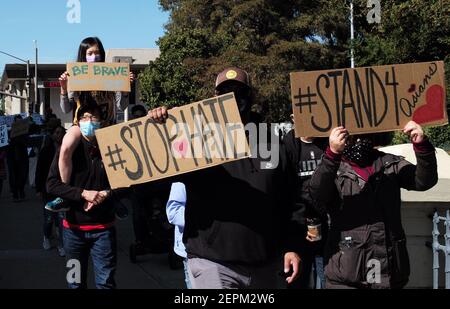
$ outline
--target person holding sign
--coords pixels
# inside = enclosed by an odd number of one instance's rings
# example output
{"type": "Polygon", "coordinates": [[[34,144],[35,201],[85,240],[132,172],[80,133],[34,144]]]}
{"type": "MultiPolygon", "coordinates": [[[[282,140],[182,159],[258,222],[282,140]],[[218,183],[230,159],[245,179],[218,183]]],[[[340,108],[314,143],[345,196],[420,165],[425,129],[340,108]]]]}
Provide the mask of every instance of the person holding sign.
{"type": "MultiPolygon", "coordinates": [[[[68,93],[67,88],[68,72],[64,72],[59,79],[61,84],[61,93],[60,104],[63,112],[68,113],[76,109],[75,112],[82,106],[88,104],[97,104],[101,109],[103,121],[103,126],[105,126],[113,124],[116,116],[116,110],[125,110],[128,105],[128,94],[119,92],[94,92],[86,91],[78,93],[68,93]]],[[[81,140],[81,133],[79,127],[75,125],[67,131],[67,133],[63,140],[61,147],[59,166],[60,171],[63,182],[67,183],[71,176],[72,167],[71,162],[73,152],[81,140]]],[[[77,62],[86,62],[90,63],[97,62],[105,62],[105,51],[102,43],[98,37],[88,37],[82,41],[79,47],[77,62]]],[[[47,204],[46,209],[53,211],[62,211],[64,208],[62,199],[57,199],[47,204]]],[[[134,82],[134,75],[130,71],[130,82],[134,82]]],[[[74,122],[76,125],[76,118],[74,122]]]]}
{"type": "MultiPolygon", "coordinates": [[[[300,258],[292,249],[297,241],[295,236],[287,232],[293,202],[292,195],[292,180],[295,176],[286,165],[287,161],[281,150],[280,162],[268,168],[260,152],[254,153],[252,157],[189,173],[177,177],[177,181],[185,184],[187,197],[185,213],[185,225],[183,240],[186,246],[190,281],[194,289],[203,288],[229,289],[236,288],[277,288],[277,274],[285,262],[281,272],[289,284],[298,276],[300,258]]],[[[230,67],[221,72],[216,79],[216,96],[234,92],[243,124],[260,122],[251,110],[252,102],[252,90],[248,73],[240,68],[230,67]]],[[[168,115],[166,109],[162,107],[149,111],[149,116],[156,121],[165,121],[168,115]]]]}
{"type": "Polygon", "coordinates": [[[323,213],[328,212],[331,219],[331,225],[325,250],[325,266],[326,288],[402,288],[408,283],[410,270],[405,235],[401,221],[401,200],[400,189],[423,191],[430,189],[438,182],[435,149],[424,134],[421,126],[411,120],[402,131],[410,136],[417,160],[417,165],[412,164],[401,157],[381,152],[373,148],[383,144],[383,134],[370,134],[350,136],[344,126],[332,129],[329,139],[329,145],[321,163],[317,168],[310,181],[310,190],[317,209],[323,213]]]}
{"type": "Polygon", "coordinates": [[[117,257],[116,231],[114,225],[114,207],[116,195],[112,193],[95,137],[95,131],[102,119],[100,106],[94,104],[81,106],[77,113],[77,122],[81,128],[82,138],[74,152],[72,161],[76,162],[70,182],[66,183],[61,179],[58,165],[60,152],[57,153],[52,163],[47,181],[47,192],[52,195],[59,196],[67,202],[70,209],[66,213],[66,217],[63,221],[64,230],[63,235],[64,250],[68,261],[75,259],[81,263],[81,282],[69,282],[69,288],[86,288],[87,282],[87,272],[89,256],[91,256],[94,265],[95,281],[96,287],[100,289],[112,289],[116,287],[114,276],[116,271],[117,257]]]}

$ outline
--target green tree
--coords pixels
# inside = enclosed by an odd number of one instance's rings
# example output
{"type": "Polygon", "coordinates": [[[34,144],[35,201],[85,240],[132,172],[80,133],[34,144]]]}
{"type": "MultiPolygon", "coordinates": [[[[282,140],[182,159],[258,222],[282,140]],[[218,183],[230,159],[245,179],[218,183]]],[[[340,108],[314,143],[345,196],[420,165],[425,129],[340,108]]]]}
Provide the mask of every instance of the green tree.
{"type": "Polygon", "coordinates": [[[287,120],[291,111],[289,77],[289,73],[293,71],[312,70],[341,67],[346,67],[348,58],[346,46],[348,34],[346,23],[347,13],[343,1],[311,1],[298,0],[294,1],[256,0],[248,1],[236,0],[160,0],[162,8],[170,12],[170,20],[166,27],[166,33],[158,42],[162,55],[140,76],[142,98],[152,107],[160,105],[173,106],[180,105],[212,96],[215,76],[227,66],[234,65],[244,68],[250,73],[255,91],[255,100],[268,121],[287,120]],[[329,5],[333,2],[340,5],[329,5]]]}
{"type": "MultiPolygon", "coordinates": [[[[161,8],[171,13],[164,36],[158,42],[162,55],[140,76],[142,98],[150,107],[181,105],[213,96],[215,75],[228,65],[236,65],[245,69],[250,73],[255,91],[255,99],[267,121],[285,121],[291,112],[289,72],[349,67],[349,1],[340,0],[160,0],[161,8]]],[[[357,66],[362,66],[440,60],[445,60],[446,71],[450,73],[450,40],[449,23],[450,1],[446,0],[385,0],[381,1],[381,24],[369,24],[367,20],[368,9],[366,0],[354,0],[356,39],[354,43],[357,66]]],[[[426,129],[436,144],[442,146],[448,139],[450,127],[426,129]]],[[[447,90],[450,86],[450,74],[446,74],[447,90]]]]}
{"type": "MultiPolygon", "coordinates": [[[[356,2],[356,20],[357,38],[355,43],[356,55],[356,62],[358,66],[365,66],[404,63],[422,62],[440,60],[445,62],[447,94],[450,93],[450,12],[450,0],[431,0],[427,1],[415,0],[402,1],[394,0],[381,1],[381,24],[368,24],[366,18],[367,11],[363,8],[367,1],[359,0],[356,2]]],[[[440,127],[426,128],[426,132],[435,145],[445,148],[450,149],[450,125],[440,127]]],[[[394,143],[408,142],[401,132],[395,134],[394,143]]],[[[450,99],[447,95],[447,109],[450,113],[450,99]]]]}

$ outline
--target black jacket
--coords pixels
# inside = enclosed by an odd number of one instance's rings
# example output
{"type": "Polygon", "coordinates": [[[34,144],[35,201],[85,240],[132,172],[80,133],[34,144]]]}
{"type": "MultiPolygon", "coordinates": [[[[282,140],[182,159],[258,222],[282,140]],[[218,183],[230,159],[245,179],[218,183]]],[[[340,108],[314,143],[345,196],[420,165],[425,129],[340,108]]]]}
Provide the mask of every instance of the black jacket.
{"type": "Polygon", "coordinates": [[[405,236],[401,221],[401,201],[400,188],[411,190],[424,191],[434,186],[437,181],[437,167],[435,154],[434,150],[426,153],[416,153],[417,165],[413,165],[401,157],[389,154],[378,152],[377,157],[373,163],[374,173],[366,182],[356,173],[348,163],[334,160],[329,157],[325,156],[311,179],[311,194],[319,206],[319,210],[328,212],[331,218],[331,226],[325,250],[325,268],[326,284],[328,288],[341,287],[402,288],[408,281],[410,269],[405,236]],[[379,283],[369,279],[374,263],[379,263],[381,276],[379,283]]]}
{"type": "MultiPolygon", "coordinates": [[[[289,167],[292,168],[295,175],[294,191],[295,199],[294,210],[292,213],[291,227],[292,229],[291,233],[295,233],[298,237],[297,242],[298,244],[297,251],[304,254],[306,249],[308,254],[322,254],[322,251],[328,230],[328,218],[326,213],[319,213],[313,205],[313,200],[310,193],[309,184],[311,176],[305,177],[300,177],[299,172],[299,164],[301,160],[302,142],[300,139],[295,137],[295,130],[293,129],[284,136],[283,143],[285,145],[287,158],[289,161],[289,167]],[[306,223],[306,218],[319,218],[321,222],[322,228],[321,227],[322,240],[317,242],[312,242],[306,241],[307,230],[306,223]]],[[[323,153],[328,145],[328,138],[315,138],[312,143],[320,149],[323,153]]]]}
{"type": "Polygon", "coordinates": [[[279,165],[272,169],[263,169],[264,164],[261,158],[247,158],[187,174],[179,180],[186,184],[187,200],[185,215],[185,222],[184,239],[188,255],[225,263],[250,264],[262,264],[279,255],[282,251],[286,252],[294,249],[292,238],[297,236],[288,234],[290,213],[292,209],[292,170],[286,166],[287,160],[282,146],[279,165]]]}
{"type": "Polygon", "coordinates": [[[83,207],[86,201],[81,197],[83,190],[94,190],[96,191],[109,190],[110,186],[107,177],[97,146],[88,142],[82,138],[72,157],[73,166],[71,178],[69,184],[64,184],[61,180],[58,166],[59,150],[54,158],[47,181],[47,189],[48,193],[62,198],[69,203],[70,209],[66,214],[66,219],[70,224],[81,225],[94,225],[112,223],[115,217],[112,198],[108,198],[101,204],[96,206],[88,212],[84,211],[83,207]]]}

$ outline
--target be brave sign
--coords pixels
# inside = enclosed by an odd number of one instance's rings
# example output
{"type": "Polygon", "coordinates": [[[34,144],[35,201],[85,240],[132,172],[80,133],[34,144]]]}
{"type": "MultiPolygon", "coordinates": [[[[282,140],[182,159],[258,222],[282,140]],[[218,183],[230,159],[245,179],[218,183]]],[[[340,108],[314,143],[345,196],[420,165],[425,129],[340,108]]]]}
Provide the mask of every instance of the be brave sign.
{"type": "Polygon", "coordinates": [[[130,69],[129,68],[129,64],[117,63],[69,63],[67,66],[67,70],[69,74],[68,81],[68,91],[107,91],[130,92],[131,88],[129,76],[130,69]]]}
{"type": "Polygon", "coordinates": [[[443,125],[448,123],[446,108],[446,100],[444,79],[444,65],[442,61],[433,62],[367,67],[352,69],[326,70],[320,71],[291,73],[291,94],[296,136],[310,136],[314,137],[327,136],[334,127],[343,126],[347,128],[351,134],[381,132],[402,129],[407,122],[411,120],[423,125],[443,125]]]}

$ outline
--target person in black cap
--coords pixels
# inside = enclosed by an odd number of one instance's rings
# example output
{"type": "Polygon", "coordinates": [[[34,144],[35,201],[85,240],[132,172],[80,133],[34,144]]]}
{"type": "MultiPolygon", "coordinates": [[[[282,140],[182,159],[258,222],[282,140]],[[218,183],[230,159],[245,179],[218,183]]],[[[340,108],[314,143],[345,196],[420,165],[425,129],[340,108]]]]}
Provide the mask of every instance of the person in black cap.
{"type": "MultiPolygon", "coordinates": [[[[290,214],[293,201],[290,191],[293,193],[291,180],[296,178],[291,169],[286,166],[286,161],[281,150],[280,164],[270,169],[264,168],[263,160],[258,152],[254,157],[226,163],[222,165],[185,174],[173,180],[185,183],[187,198],[185,213],[185,226],[183,240],[186,246],[190,279],[193,288],[276,288],[279,274],[285,276],[288,284],[297,278],[299,268],[300,258],[292,249],[296,242],[296,237],[288,232],[290,214]]],[[[252,90],[248,72],[236,67],[229,67],[217,75],[215,91],[217,95],[234,92],[243,124],[260,121],[252,112],[252,90]]],[[[149,117],[156,121],[164,122],[167,117],[166,108],[160,107],[149,112],[149,117]]]]}

